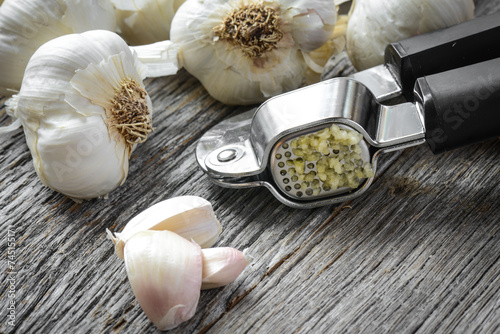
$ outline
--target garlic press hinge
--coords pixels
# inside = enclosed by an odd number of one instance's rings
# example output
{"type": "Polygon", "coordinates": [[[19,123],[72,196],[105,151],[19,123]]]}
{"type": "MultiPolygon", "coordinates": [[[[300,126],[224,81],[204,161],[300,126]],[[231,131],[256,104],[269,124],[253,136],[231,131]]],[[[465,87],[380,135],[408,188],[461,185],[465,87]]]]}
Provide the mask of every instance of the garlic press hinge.
{"type": "Polygon", "coordinates": [[[208,172],[211,176],[216,178],[233,177],[244,177],[259,174],[262,170],[249,139],[246,140],[229,144],[216,149],[209,153],[206,157],[204,163],[208,172]]]}

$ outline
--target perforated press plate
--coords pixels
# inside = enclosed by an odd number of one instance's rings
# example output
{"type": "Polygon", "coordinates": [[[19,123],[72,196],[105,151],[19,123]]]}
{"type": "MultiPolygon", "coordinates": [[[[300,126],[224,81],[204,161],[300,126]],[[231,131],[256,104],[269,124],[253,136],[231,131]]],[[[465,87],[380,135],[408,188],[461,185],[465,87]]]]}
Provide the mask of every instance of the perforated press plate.
{"type": "Polygon", "coordinates": [[[303,132],[287,136],[278,142],[271,153],[270,162],[271,172],[278,187],[289,197],[302,200],[308,200],[335,195],[351,191],[361,185],[365,179],[373,175],[368,146],[359,133],[348,126],[336,124],[326,124],[303,132]]]}

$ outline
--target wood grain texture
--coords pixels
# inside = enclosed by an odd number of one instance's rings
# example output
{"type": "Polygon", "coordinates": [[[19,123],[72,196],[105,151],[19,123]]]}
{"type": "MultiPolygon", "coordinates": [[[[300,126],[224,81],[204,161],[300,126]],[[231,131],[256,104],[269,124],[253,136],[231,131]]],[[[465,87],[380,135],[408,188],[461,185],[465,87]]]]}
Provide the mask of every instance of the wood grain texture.
{"type": "MultiPolygon", "coordinates": [[[[130,289],[123,262],[114,255],[112,244],[106,239],[105,228],[120,231],[132,217],[157,202],[179,195],[197,195],[210,200],[223,226],[223,232],[217,244],[245,250],[251,260],[247,268],[236,281],[226,287],[202,292],[196,316],[170,333],[435,333],[495,333],[500,331],[500,140],[493,140],[437,156],[423,146],[384,156],[374,184],[368,192],[355,200],[338,205],[308,210],[291,209],[281,204],[265,189],[224,189],[213,184],[198,168],[194,154],[197,141],[208,129],[222,120],[248,108],[227,106],[212,100],[197,80],[184,71],[175,76],[147,81],[147,88],[153,100],[155,131],[133,154],[126,183],[104,199],[77,204],[44,186],[37,177],[21,130],[0,140],[0,333],[157,333],[156,329],[145,316],[130,289]],[[8,325],[9,281],[15,277],[15,326],[8,325]],[[15,271],[8,270],[8,230],[15,231],[15,271]]],[[[478,15],[500,11],[500,1],[476,1],[478,15]]],[[[0,117],[0,125],[10,122],[5,114],[0,117]]]]}

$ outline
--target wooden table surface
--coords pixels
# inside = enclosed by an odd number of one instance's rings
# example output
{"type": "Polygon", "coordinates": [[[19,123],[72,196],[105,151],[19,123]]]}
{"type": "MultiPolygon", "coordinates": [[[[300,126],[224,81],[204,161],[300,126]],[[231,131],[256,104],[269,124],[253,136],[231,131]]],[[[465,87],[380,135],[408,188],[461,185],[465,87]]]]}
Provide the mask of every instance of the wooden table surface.
{"type": "MultiPolygon", "coordinates": [[[[183,70],[175,76],[146,81],[155,106],[154,133],[133,153],[127,182],[110,194],[108,199],[94,200],[78,204],[42,185],[34,170],[31,157],[21,129],[0,140],[0,325],[0,333],[157,333],[137,303],[129,285],[123,262],[115,256],[112,244],[106,237],[105,228],[119,232],[132,217],[157,202],[179,195],[197,195],[210,200],[223,227],[217,246],[231,246],[245,251],[250,261],[244,273],[234,282],[226,287],[202,292],[196,316],[170,333],[326,333],[349,332],[373,333],[388,332],[408,333],[463,332],[500,333],[500,140],[496,139],[436,156],[424,145],[384,156],[375,180],[369,191],[357,199],[341,204],[306,210],[292,209],[281,204],[264,188],[226,189],[213,184],[197,165],[194,154],[198,139],[216,123],[249,108],[226,106],[212,99],[194,77],[183,70]],[[14,270],[8,269],[8,237],[15,241],[14,270]],[[9,306],[14,303],[14,326],[9,324],[9,306]]],[[[500,1],[476,1],[476,15],[500,11],[500,1]]],[[[1,123],[8,124],[8,117],[2,114],[1,123]]]]}

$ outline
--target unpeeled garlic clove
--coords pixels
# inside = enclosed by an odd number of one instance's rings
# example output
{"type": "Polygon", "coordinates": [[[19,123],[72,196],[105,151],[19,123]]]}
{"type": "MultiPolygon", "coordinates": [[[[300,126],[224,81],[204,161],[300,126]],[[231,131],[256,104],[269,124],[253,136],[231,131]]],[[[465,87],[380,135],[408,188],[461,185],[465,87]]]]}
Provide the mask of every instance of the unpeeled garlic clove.
{"type": "Polygon", "coordinates": [[[122,232],[112,234],[108,229],[107,231],[108,235],[115,245],[115,251],[118,256],[123,259],[123,250],[126,243],[134,234],[140,231],[151,230],[168,230],[174,232],[187,239],[192,240],[198,244],[203,248],[210,247],[214,245],[221,232],[221,226],[214,213],[211,203],[203,198],[195,196],[181,196],[169,199],[156,204],[147,209],[136,216],[127,224],[122,232]]]}
{"type": "Polygon", "coordinates": [[[241,273],[247,265],[248,261],[242,252],[236,249],[229,247],[219,247],[217,248],[212,248],[202,249],[203,266],[202,277],[202,284],[201,288],[202,290],[220,287],[228,284],[234,281],[241,273]]]}
{"type": "Polygon", "coordinates": [[[125,265],[129,281],[135,296],[143,310],[151,321],[161,330],[173,329],[194,315],[199,300],[202,277],[202,254],[199,246],[170,231],[143,231],[135,234],[129,239],[124,248],[125,265]]]}

